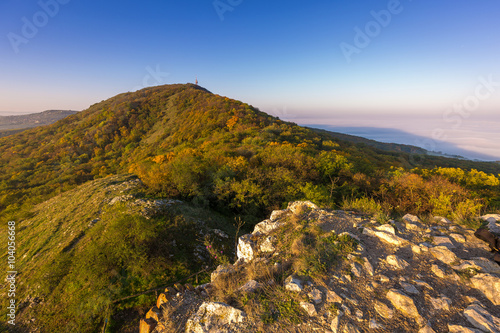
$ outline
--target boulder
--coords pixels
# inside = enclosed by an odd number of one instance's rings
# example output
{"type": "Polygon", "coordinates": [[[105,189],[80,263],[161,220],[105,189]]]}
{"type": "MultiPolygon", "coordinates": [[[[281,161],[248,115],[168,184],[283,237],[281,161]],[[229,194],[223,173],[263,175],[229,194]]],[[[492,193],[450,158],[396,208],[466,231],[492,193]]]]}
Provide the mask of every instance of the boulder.
{"type": "Polygon", "coordinates": [[[368,259],[369,258],[363,257],[363,262],[364,260],[363,266],[367,273],[371,276],[375,275],[374,274],[374,270],[373,267],[368,259]]]}
{"type": "Polygon", "coordinates": [[[399,269],[401,270],[406,268],[410,265],[405,260],[401,259],[395,255],[388,255],[386,259],[387,263],[397,269],[399,269]]]}
{"type": "Polygon", "coordinates": [[[279,219],[280,219],[286,215],[291,211],[287,209],[283,210],[276,210],[272,211],[270,218],[271,221],[273,222],[279,219]]]}
{"type": "Polygon", "coordinates": [[[473,304],[466,308],[464,312],[464,317],[475,327],[485,332],[500,333],[500,318],[495,317],[493,316],[481,306],[477,304],[473,304]]]}
{"type": "Polygon", "coordinates": [[[416,216],[411,214],[407,214],[402,218],[405,222],[416,223],[421,223],[421,220],[416,216]]]}
{"type": "Polygon", "coordinates": [[[455,247],[451,241],[448,237],[435,236],[434,238],[433,236],[433,241],[436,245],[437,246],[444,246],[450,249],[454,249],[455,247]]]}
{"type": "Polygon", "coordinates": [[[248,293],[252,293],[256,291],[262,287],[262,285],[256,281],[255,280],[251,280],[239,288],[239,290],[248,293]]]}
{"type": "Polygon", "coordinates": [[[411,294],[418,294],[420,293],[416,288],[415,286],[409,283],[403,282],[399,283],[406,293],[411,294]]]}
{"type": "Polygon", "coordinates": [[[443,310],[448,311],[450,310],[450,306],[452,302],[451,299],[447,298],[448,297],[432,298],[431,296],[430,301],[432,305],[435,310],[443,310]]]}
{"type": "Polygon", "coordinates": [[[466,242],[466,238],[463,235],[455,233],[451,233],[449,236],[454,239],[457,243],[464,243],[466,242]]]}
{"type": "Polygon", "coordinates": [[[480,257],[474,257],[476,258],[472,258],[472,260],[476,266],[480,267],[480,270],[485,273],[498,274],[500,275],[500,265],[488,259],[480,257]]]}
{"type": "Polygon", "coordinates": [[[436,333],[432,328],[431,326],[427,325],[425,326],[418,331],[418,333],[436,333]]]}
{"type": "Polygon", "coordinates": [[[247,234],[240,237],[239,237],[237,249],[237,256],[238,260],[240,260],[244,262],[248,262],[254,259],[255,249],[255,243],[253,240],[253,235],[251,234],[247,234]]]}
{"type": "Polygon", "coordinates": [[[454,325],[448,324],[448,328],[450,333],[483,333],[482,331],[475,329],[458,325],[454,325]]]}
{"type": "Polygon", "coordinates": [[[199,307],[198,311],[189,318],[186,324],[186,333],[194,333],[223,332],[230,332],[235,330],[225,328],[233,324],[241,323],[247,318],[246,314],[242,311],[223,303],[213,302],[205,302],[199,307]]]}
{"type": "Polygon", "coordinates": [[[393,318],[394,315],[394,311],[385,304],[379,301],[375,301],[374,304],[375,311],[383,318],[387,318],[389,319],[393,318]]]}
{"type": "Polygon", "coordinates": [[[293,202],[289,202],[287,209],[291,211],[294,215],[299,215],[311,209],[318,209],[318,206],[316,205],[310,201],[297,201],[293,202]]]}
{"type": "Polygon", "coordinates": [[[402,292],[396,289],[390,289],[386,296],[388,300],[392,303],[394,307],[405,315],[413,318],[419,323],[423,320],[419,313],[412,298],[408,296],[402,292]]]}
{"type": "Polygon", "coordinates": [[[313,317],[317,316],[317,312],[314,305],[308,302],[300,302],[300,305],[303,310],[311,317],[313,317]]]}
{"type": "Polygon", "coordinates": [[[285,281],[284,285],[286,290],[292,291],[299,292],[303,290],[303,282],[297,276],[293,275],[292,275],[285,279],[285,281]]]}
{"type": "Polygon", "coordinates": [[[441,261],[446,264],[450,264],[459,261],[459,259],[448,247],[444,246],[437,246],[429,249],[429,252],[437,259],[441,261]]]}
{"type": "Polygon", "coordinates": [[[471,278],[471,281],[474,287],[482,292],[492,303],[496,305],[500,305],[500,278],[496,276],[489,274],[485,273],[483,274],[479,274],[471,278]]]}
{"type": "Polygon", "coordinates": [[[276,251],[276,249],[273,243],[275,242],[276,238],[272,236],[267,236],[261,244],[260,247],[260,251],[266,253],[270,253],[276,251]]]}
{"type": "Polygon", "coordinates": [[[402,246],[407,244],[409,242],[404,239],[392,233],[385,231],[376,230],[369,228],[364,228],[363,230],[363,234],[379,238],[380,240],[395,246],[402,246]]]}
{"type": "Polygon", "coordinates": [[[309,299],[310,298],[314,304],[319,304],[322,302],[322,298],[323,294],[321,291],[316,288],[315,288],[308,292],[309,299]]]}
{"type": "Polygon", "coordinates": [[[277,229],[283,225],[283,222],[277,221],[267,220],[263,220],[265,221],[259,222],[256,226],[255,224],[254,230],[252,233],[256,235],[267,234],[277,229]]]}
{"type": "Polygon", "coordinates": [[[219,265],[216,270],[211,273],[211,282],[213,282],[221,275],[234,273],[235,271],[233,266],[229,264],[225,265],[219,265]]]}

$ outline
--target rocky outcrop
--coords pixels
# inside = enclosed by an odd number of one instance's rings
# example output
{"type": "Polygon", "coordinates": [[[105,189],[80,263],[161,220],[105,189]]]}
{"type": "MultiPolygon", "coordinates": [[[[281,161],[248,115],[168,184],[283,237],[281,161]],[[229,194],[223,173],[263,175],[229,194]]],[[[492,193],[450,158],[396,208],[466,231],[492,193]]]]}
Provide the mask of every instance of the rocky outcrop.
{"type": "MultiPolygon", "coordinates": [[[[156,305],[141,323],[141,332],[168,333],[169,322],[179,322],[178,332],[251,332],[280,330],[298,332],[500,332],[500,267],[491,258],[488,246],[474,236],[474,231],[443,218],[424,221],[413,215],[406,215],[399,221],[392,220],[382,225],[368,217],[344,211],[332,211],[320,209],[310,202],[289,203],[288,209],[273,212],[268,220],[258,223],[251,234],[241,236],[238,243],[236,264],[221,266],[212,274],[212,283],[197,287],[194,291],[160,294],[156,305]],[[349,254],[344,254],[341,261],[331,261],[331,267],[321,266],[326,257],[314,264],[316,259],[301,252],[301,242],[293,241],[289,248],[283,248],[283,242],[297,233],[305,224],[314,224],[312,230],[320,230],[325,234],[317,239],[332,239],[322,245],[335,247],[343,241],[356,239],[357,244],[349,254]],[[304,257],[309,268],[303,266],[304,262],[293,263],[292,253],[304,257]],[[319,276],[311,267],[326,268],[319,276]],[[276,318],[287,315],[288,321],[276,322],[276,318]],[[267,310],[257,317],[253,312],[263,308],[267,310]],[[277,299],[266,299],[270,294],[277,295],[277,299]],[[225,304],[220,298],[231,300],[225,304]],[[229,286],[227,281],[233,281],[234,286],[229,286]],[[219,281],[221,274],[227,278],[219,281]],[[226,281],[222,288],[220,281],[226,281]]],[[[493,222],[497,225],[497,216],[485,216],[493,222]]]]}

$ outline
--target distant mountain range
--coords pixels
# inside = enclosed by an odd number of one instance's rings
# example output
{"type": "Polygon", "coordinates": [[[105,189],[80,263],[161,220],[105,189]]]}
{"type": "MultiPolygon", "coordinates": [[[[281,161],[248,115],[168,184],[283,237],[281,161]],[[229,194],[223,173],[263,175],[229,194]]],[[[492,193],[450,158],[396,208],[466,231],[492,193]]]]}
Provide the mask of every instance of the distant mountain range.
{"type": "Polygon", "coordinates": [[[25,129],[39,126],[48,125],[55,123],[55,122],[68,116],[76,113],[79,111],[63,110],[49,110],[38,113],[35,113],[23,115],[0,116],[0,137],[1,137],[17,133],[25,129]]]}

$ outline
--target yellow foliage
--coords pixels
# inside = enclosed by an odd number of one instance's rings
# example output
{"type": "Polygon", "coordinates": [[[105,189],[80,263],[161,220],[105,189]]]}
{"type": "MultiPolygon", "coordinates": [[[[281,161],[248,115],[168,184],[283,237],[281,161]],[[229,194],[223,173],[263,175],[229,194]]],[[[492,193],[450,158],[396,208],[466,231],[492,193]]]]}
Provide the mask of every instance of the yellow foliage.
{"type": "Polygon", "coordinates": [[[152,157],[152,161],[158,164],[162,164],[166,159],[165,155],[158,155],[153,158],[152,157]]]}
{"type": "Polygon", "coordinates": [[[235,115],[231,117],[227,122],[227,126],[231,131],[232,129],[238,121],[239,119],[239,117],[235,115]]]}

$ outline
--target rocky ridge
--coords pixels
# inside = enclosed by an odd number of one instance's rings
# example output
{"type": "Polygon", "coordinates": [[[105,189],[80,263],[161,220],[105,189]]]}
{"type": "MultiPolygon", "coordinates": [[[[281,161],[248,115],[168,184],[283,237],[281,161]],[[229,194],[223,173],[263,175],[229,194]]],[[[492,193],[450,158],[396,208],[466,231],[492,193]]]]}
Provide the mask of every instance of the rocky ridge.
{"type": "MultiPolygon", "coordinates": [[[[408,214],[399,221],[379,222],[369,217],[351,212],[324,210],[309,202],[293,202],[284,210],[273,212],[269,219],[256,225],[253,234],[240,236],[237,251],[238,260],[234,264],[221,265],[212,273],[211,283],[195,287],[178,285],[174,288],[167,288],[158,298],[157,303],[140,323],[140,332],[154,333],[171,332],[257,332],[261,331],[298,332],[500,332],[500,266],[493,260],[487,244],[474,236],[474,230],[466,228],[441,217],[424,223],[418,217],[408,214]],[[352,241],[355,246],[340,255],[342,260],[329,262],[320,275],[297,264],[291,254],[297,247],[297,237],[290,247],[284,246],[283,237],[291,235],[305,227],[317,230],[319,240],[335,240],[331,242],[315,241],[316,248],[328,244],[338,248],[352,241]],[[282,300],[270,297],[279,295],[282,300]]],[[[491,232],[498,233],[500,215],[487,215],[482,217],[491,232]]],[[[295,255],[301,256],[307,247],[299,248],[295,255]]]]}

